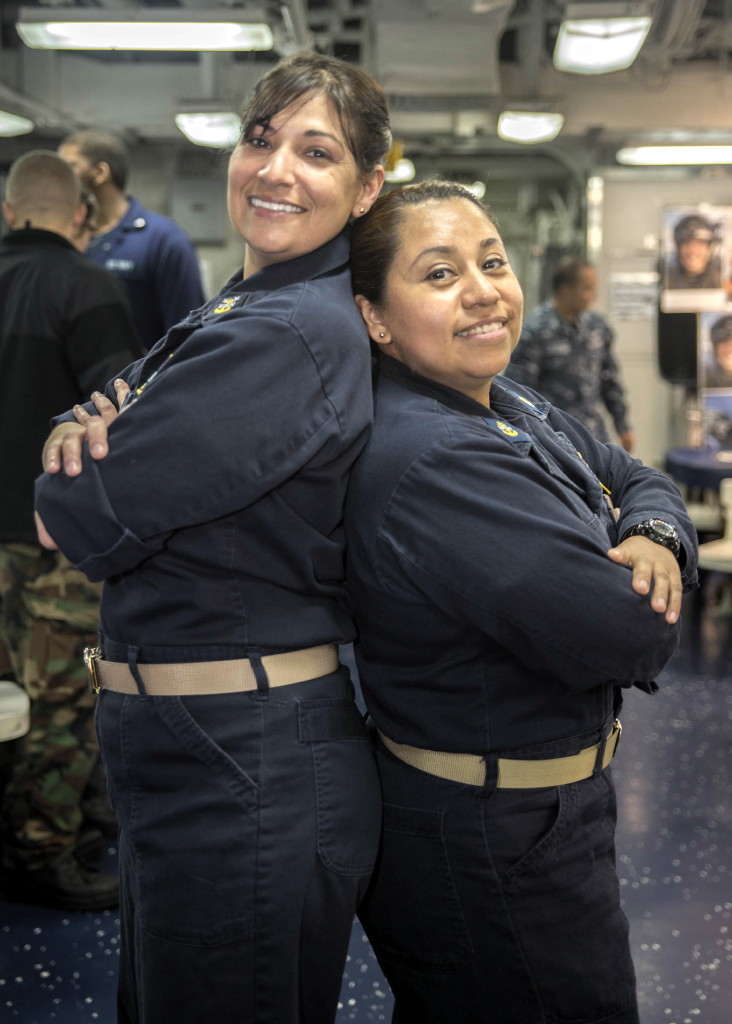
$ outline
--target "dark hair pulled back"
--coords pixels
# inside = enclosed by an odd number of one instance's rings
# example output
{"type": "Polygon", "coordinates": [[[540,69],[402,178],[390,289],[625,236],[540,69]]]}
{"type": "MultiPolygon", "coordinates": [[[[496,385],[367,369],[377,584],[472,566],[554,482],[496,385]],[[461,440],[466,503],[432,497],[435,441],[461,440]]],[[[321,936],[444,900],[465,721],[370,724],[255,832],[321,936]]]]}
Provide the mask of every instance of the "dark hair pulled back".
{"type": "Polygon", "coordinates": [[[386,279],[400,244],[407,207],[434,201],[464,199],[471,202],[484,213],[490,222],[497,226],[489,207],[476,198],[467,188],[455,182],[439,180],[429,180],[418,183],[402,186],[380,197],[365,216],[356,220],[353,226],[350,263],[354,295],[361,295],[378,306],[383,300],[386,279]]]}
{"type": "Polygon", "coordinates": [[[384,163],[392,142],[387,101],[382,89],[368,74],[341,60],[325,55],[306,53],[283,59],[259,80],[242,114],[242,137],[246,136],[257,126],[266,127],[279,112],[308,93],[323,94],[333,106],[361,177],[365,180],[379,163],[384,163]]]}

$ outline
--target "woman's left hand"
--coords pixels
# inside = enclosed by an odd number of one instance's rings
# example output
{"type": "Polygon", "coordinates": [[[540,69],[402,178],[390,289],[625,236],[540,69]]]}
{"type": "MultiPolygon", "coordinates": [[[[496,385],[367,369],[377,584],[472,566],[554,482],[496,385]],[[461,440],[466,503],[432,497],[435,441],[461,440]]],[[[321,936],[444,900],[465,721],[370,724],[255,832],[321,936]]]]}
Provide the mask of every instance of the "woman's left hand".
{"type": "Polygon", "coordinates": [[[628,538],[619,545],[608,551],[608,556],[616,563],[629,565],[632,569],[632,588],[640,595],[651,593],[651,606],[657,613],[665,613],[665,619],[670,624],[674,624],[678,619],[681,611],[682,591],[681,572],[677,559],[669,549],[645,537],[636,535],[628,538]]]}

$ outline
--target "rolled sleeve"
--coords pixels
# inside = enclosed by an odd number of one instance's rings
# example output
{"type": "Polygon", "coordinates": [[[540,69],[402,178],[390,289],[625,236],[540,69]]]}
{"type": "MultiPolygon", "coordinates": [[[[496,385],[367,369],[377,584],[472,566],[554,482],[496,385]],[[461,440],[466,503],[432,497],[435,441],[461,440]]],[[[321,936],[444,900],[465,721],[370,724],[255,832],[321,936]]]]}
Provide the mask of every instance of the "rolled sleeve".
{"type": "Polygon", "coordinates": [[[96,462],[84,451],[83,473],[75,478],[45,474],[37,484],[37,509],[54,541],[74,563],[98,580],[131,568],[158,549],[171,531],[207,522],[244,508],[297,472],[337,436],[337,416],[307,341],[292,323],[251,314],[244,325],[238,317],[222,318],[191,331],[135,402],[109,425],[109,456],[96,462]]]}
{"type": "Polygon", "coordinates": [[[678,629],[652,610],[649,599],[632,591],[629,568],[609,560],[607,536],[589,513],[583,517],[566,497],[561,486],[552,486],[543,470],[533,461],[459,441],[441,441],[410,466],[391,499],[380,529],[381,559],[377,562],[382,586],[408,601],[428,599],[457,621],[468,622],[541,676],[556,678],[564,689],[587,689],[603,681],[629,686],[638,680],[654,678],[678,644],[678,629]],[[490,460],[490,486],[476,487],[484,461],[490,460]]]}
{"type": "Polygon", "coordinates": [[[35,488],[36,506],[47,530],[66,556],[94,583],[122,572],[159,550],[164,540],[163,536],[145,542],[129,531],[117,517],[107,497],[98,470],[98,466],[85,449],[82,477],[70,478],[62,474],[44,474],[37,479],[35,488]]]}

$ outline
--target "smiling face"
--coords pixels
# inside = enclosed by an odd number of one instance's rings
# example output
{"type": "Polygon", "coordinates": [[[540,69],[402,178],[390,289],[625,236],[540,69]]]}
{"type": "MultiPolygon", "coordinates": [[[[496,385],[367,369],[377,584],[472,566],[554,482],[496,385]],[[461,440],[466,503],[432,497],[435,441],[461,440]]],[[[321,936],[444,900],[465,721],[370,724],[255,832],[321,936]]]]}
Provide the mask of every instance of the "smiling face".
{"type": "Polygon", "coordinates": [[[702,274],[706,270],[711,254],[711,247],[708,241],[693,238],[682,240],[678,245],[678,251],[679,261],[684,270],[690,275],[695,276],[702,274]]]}
{"type": "Polygon", "coordinates": [[[732,337],[729,337],[715,345],[715,359],[719,367],[726,373],[732,375],[732,337]]]}
{"type": "Polygon", "coordinates": [[[383,171],[379,166],[366,182],[362,180],[336,114],[325,96],[316,93],[308,95],[280,111],[266,127],[257,126],[239,142],[230,159],[228,177],[228,206],[231,222],[247,244],[245,276],[269,265],[298,257],[316,249],[337,235],[352,215],[356,216],[370,208],[383,182],[383,171]]]}
{"type": "Polygon", "coordinates": [[[405,207],[399,233],[400,243],[386,278],[384,301],[377,306],[358,295],[357,302],[374,341],[387,353],[417,372],[489,405],[490,383],[505,368],[520,335],[523,304],[522,290],[509,264],[498,231],[486,214],[467,199],[449,198],[405,207]]]}

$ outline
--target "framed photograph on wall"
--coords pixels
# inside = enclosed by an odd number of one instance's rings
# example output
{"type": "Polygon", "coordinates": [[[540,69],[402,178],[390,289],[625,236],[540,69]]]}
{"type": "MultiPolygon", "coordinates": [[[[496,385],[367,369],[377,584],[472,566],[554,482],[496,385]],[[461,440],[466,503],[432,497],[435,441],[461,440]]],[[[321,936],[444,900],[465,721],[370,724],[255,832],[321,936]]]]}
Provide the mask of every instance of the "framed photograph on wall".
{"type": "Polygon", "coordinates": [[[700,391],[700,405],[702,416],[702,429],[706,447],[713,451],[720,453],[730,453],[729,457],[732,461],[732,388],[728,389],[704,389],[700,391]]]}
{"type": "Polygon", "coordinates": [[[696,312],[726,309],[727,303],[726,287],[728,276],[729,255],[727,247],[729,208],[704,206],[672,208],[665,210],[662,239],[661,288],[661,309],[665,312],[696,312]]]}
{"type": "Polygon", "coordinates": [[[700,388],[717,389],[717,388],[732,389],[732,311],[727,313],[703,313],[699,315],[698,360],[698,380],[700,388]]]}

